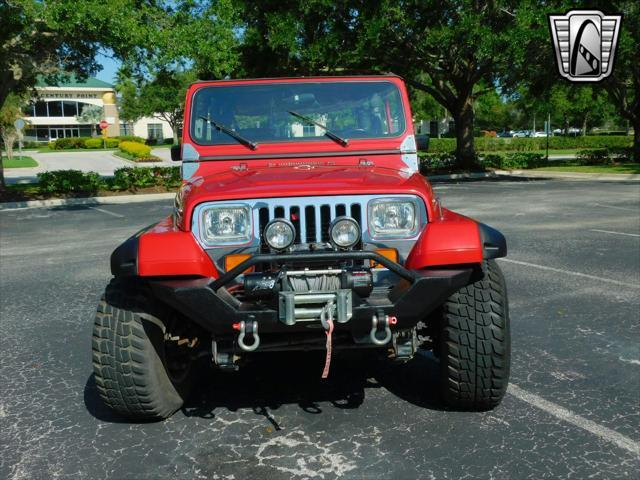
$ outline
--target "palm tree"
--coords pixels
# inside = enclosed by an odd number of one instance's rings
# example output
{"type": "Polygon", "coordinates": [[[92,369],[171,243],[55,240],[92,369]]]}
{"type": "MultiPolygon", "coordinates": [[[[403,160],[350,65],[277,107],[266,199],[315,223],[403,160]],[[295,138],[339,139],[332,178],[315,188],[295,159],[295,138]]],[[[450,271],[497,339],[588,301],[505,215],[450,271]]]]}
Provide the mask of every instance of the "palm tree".
{"type": "Polygon", "coordinates": [[[95,126],[103,119],[103,111],[102,107],[94,105],[85,105],[82,110],[80,115],[76,116],[76,120],[81,123],[88,123],[92,125],[92,137],[96,137],[96,130],[95,126]]]}

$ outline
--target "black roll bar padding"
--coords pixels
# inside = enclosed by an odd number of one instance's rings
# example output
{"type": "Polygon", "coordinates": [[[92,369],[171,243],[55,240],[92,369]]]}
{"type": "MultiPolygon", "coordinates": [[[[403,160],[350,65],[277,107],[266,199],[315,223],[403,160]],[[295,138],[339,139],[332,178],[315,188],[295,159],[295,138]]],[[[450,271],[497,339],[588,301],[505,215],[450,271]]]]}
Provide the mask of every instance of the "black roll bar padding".
{"type": "Polygon", "coordinates": [[[372,260],[384,266],[394,273],[412,283],[416,280],[414,273],[395,262],[374,251],[348,251],[346,252],[299,253],[285,254],[256,254],[222,275],[216,280],[210,283],[210,288],[215,291],[224,286],[246,270],[258,264],[265,263],[280,262],[290,262],[307,260],[320,261],[353,260],[372,260]]]}

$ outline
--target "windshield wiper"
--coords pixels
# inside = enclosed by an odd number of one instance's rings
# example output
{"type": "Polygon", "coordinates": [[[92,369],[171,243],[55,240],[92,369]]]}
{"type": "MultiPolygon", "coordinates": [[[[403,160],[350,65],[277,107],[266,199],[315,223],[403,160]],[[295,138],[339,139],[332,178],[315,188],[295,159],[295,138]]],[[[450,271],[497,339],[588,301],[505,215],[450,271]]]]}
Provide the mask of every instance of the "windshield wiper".
{"type": "Polygon", "coordinates": [[[291,115],[301,119],[306,122],[317,126],[321,128],[325,131],[325,135],[340,144],[345,147],[348,146],[349,140],[341,137],[327,128],[326,126],[316,121],[311,118],[301,114],[294,111],[287,111],[291,115]]]}
{"type": "Polygon", "coordinates": [[[243,136],[233,129],[212,119],[202,116],[199,117],[204,120],[218,130],[223,132],[237,140],[241,143],[247,146],[253,150],[256,150],[258,146],[258,143],[252,141],[243,136]]]}

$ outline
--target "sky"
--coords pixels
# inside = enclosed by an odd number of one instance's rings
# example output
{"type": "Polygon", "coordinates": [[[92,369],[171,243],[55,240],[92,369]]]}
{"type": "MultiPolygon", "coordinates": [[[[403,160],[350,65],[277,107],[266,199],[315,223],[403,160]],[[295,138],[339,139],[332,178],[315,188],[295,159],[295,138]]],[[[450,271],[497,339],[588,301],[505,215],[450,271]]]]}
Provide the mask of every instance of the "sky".
{"type": "Polygon", "coordinates": [[[100,80],[113,84],[114,83],[115,75],[120,65],[120,62],[101,53],[96,56],[97,62],[104,68],[94,76],[100,80]]]}

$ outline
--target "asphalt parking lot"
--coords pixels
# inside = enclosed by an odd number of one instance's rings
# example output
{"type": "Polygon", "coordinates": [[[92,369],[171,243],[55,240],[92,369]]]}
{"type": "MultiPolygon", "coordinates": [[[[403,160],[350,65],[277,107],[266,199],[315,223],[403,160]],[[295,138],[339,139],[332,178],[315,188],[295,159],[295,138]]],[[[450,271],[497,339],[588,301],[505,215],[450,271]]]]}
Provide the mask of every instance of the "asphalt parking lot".
{"type": "Polygon", "coordinates": [[[370,479],[444,479],[637,478],[640,470],[640,185],[636,183],[537,181],[480,181],[436,186],[446,206],[503,230],[509,242],[509,257],[500,263],[508,283],[512,325],[512,382],[505,400],[495,411],[482,413],[444,411],[433,394],[435,366],[427,356],[418,356],[406,370],[380,369],[369,361],[338,357],[328,381],[319,380],[322,359],[312,355],[270,356],[237,375],[211,374],[186,407],[164,423],[124,424],[100,404],[92,377],[90,337],[95,306],[109,277],[108,258],[113,248],[135,231],[171,213],[171,202],[0,211],[0,477],[13,480],[63,478],[96,479],[370,479]]]}

